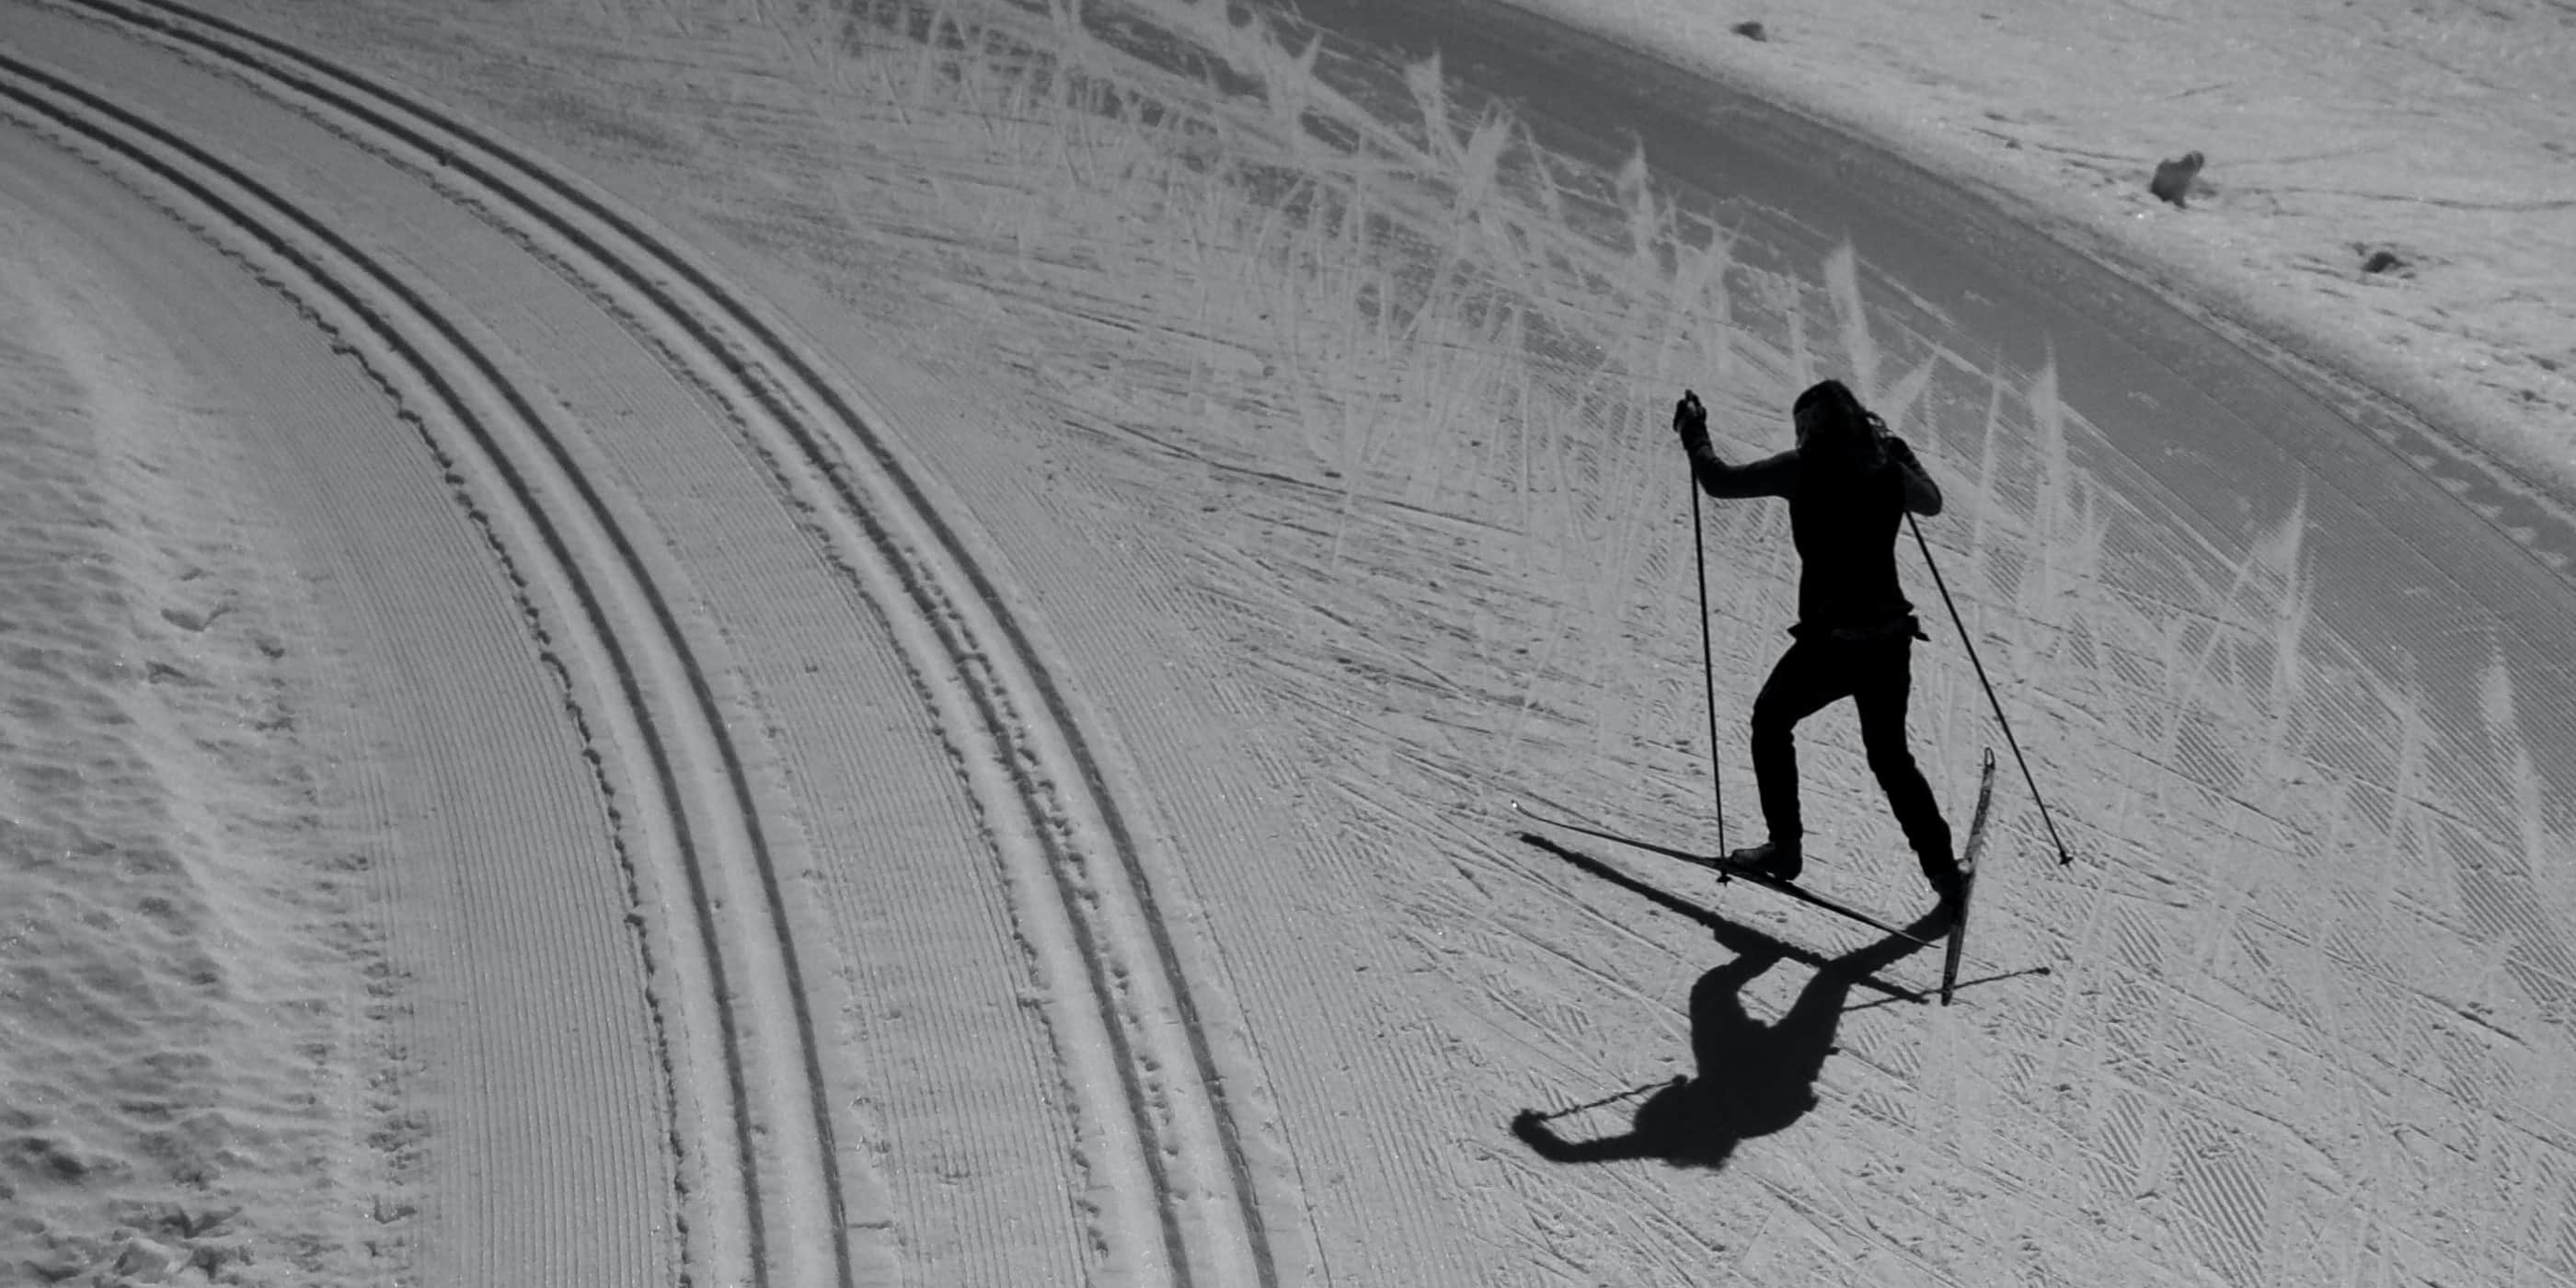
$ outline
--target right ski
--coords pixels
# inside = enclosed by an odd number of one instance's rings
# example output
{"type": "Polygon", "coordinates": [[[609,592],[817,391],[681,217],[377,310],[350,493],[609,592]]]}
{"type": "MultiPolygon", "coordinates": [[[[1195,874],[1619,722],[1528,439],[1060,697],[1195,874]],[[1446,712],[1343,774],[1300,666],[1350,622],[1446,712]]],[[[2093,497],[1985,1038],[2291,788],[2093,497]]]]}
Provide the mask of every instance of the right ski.
{"type": "Polygon", "coordinates": [[[1934,943],[1882,919],[1794,883],[1729,864],[1722,858],[1622,834],[1588,824],[1535,811],[1514,799],[1509,806],[1524,818],[1549,826],[1685,861],[1715,871],[1723,879],[1738,878],[1770,889],[1864,925],[1924,947],[1932,947],[1934,943]]]}
{"type": "Polygon", "coordinates": [[[1961,886],[1959,901],[1949,928],[1940,993],[1941,1005],[1950,1005],[1961,964],[1970,903],[1987,828],[1996,763],[1992,748],[1984,750],[1977,800],[1967,841],[1960,860],[1961,886]]]}

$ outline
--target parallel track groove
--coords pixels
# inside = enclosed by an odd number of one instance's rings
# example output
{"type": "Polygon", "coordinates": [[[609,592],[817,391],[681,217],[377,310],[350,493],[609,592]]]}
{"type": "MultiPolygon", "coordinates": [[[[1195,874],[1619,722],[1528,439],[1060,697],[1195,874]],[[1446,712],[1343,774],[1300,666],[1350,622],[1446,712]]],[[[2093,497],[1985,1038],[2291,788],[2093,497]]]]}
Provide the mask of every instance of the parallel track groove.
{"type": "MultiPolygon", "coordinates": [[[[1153,891],[1138,842],[1060,684],[976,556],[850,397],[774,324],[709,270],[578,181],[415,96],[277,39],[169,0],[57,0],[210,52],[274,87],[345,137],[371,133],[437,160],[441,187],[468,182],[500,203],[470,203],[497,225],[509,211],[556,237],[589,263],[558,266],[559,271],[606,275],[647,302],[764,412],[864,539],[865,551],[893,575],[967,693],[1039,843],[1076,938],[1131,1117],[1145,1140],[1139,1153],[1157,1194],[1164,1249],[1177,1283],[1191,1283],[1193,1263],[1166,1158],[1181,1147],[1158,1116],[1143,1071],[1151,1065],[1113,999],[1132,992],[1092,917],[1083,914],[1082,861],[1064,816],[1096,818],[1115,857],[1121,896],[1132,902],[1171,1006],[1196,1094],[1204,1097],[1250,1267],[1266,1288],[1279,1276],[1247,1153],[1177,947],[1153,891]],[[1080,789],[1077,801],[1061,799],[1063,774],[1045,772],[1051,755],[1019,729],[1013,690],[1027,691],[1080,789]],[[857,448],[857,463],[892,493],[895,507],[866,495],[841,444],[857,448]],[[927,536],[927,550],[890,527],[879,512],[889,509],[927,536]],[[966,588],[962,605],[945,587],[966,588]],[[648,264],[675,280],[657,281],[648,264]]],[[[832,1133],[819,1052],[796,954],[786,952],[818,1136],[830,1161],[832,1133]]],[[[779,942],[790,943],[784,893],[761,844],[762,880],[779,942]]],[[[758,824],[730,742],[723,750],[747,826],[758,824]]],[[[846,1222],[837,1168],[827,1172],[836,1227],[846,1222]]],[[[714,710],[701,672],[689,675],[701,709],[714,710]]],[[[847,1239],[835,1239],[842,1284],[851,1279],[847,1239]]],[[[677,632],[658,596],[654,604],[665,631],[677,632]]],[[[390,161],[381,143],[351,139],[390,161]]]]}
{"type": "MultiPolygon", "coordinates": [[[[294,268],[353,317],[432,394],[500,479],[577,601],[642,737],[681,858],[712,992],[729,1082],[727,1091],[753,1282],[768,1284],[767,1216],[753,1143],[756,1133],[739,1023],[727,998],[733,997],[695,821],[688,817],[674,755],[654,720],[647,685],[621,642],[623,635],[537,485],[515,463],[497,431],[433,353],[324,258],[337,257],[398,303],[511,411],[520,431],[544,445],[625,567],[699,707],[699,714],[724,760],[738,818],[767,864],[747,780],[701,666],[691,655],[670,608],[647,574],[639,555],[525,394],[457,324],[402,277],[318,218],[262,182],[167,129],[79,85],[1,53],[0,68],[73,106],[17,85],[0,84],[0,93],[148,171],[294,268]],[[229,185],[274,216],[274,220],[217,189],[229,185]],[[179,156],[178,163],[157,155],[138,137],[179,156]]],[[[850,1283],[845,1242],[836,1238],[844,1287],[850,1283]]],[[[837,1206],[838,1179],[826,1173],[837,1206]]]]}

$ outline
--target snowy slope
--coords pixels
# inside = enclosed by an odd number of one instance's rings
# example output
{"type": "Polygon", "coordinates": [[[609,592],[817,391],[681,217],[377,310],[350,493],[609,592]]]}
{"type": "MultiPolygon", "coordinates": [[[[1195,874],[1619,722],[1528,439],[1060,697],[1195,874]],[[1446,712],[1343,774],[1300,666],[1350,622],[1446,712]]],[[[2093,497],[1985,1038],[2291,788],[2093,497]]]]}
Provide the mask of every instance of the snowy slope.
{"type": "MultiPolygon", "coordinates": [[[[232,372],[212,433],[253,480],[203,490],[234,555],[253,605],[327,646],[237,660],[333,713],[269,754],[345,795],[298,843],[376,855],[341,921],[244,933],[307,947],[272,991],[391,980],[302,1077],[371,1087],[287,1119],[346,1188],[304,1207],[285,1167],[179,1176],[106,1105],[63,1094],[13,1133],[7,1184],[44,1202],[9,1255],[112,1273],[133,1204],[175,1191],[230,1206],[249,1281],[950,1283],[2555,1282],[2572,1277],[2568,817],[2524,731],[2562,715],[2500,661],[2450,703],[2318,597],[2298,506],[2239,541],[2171,525],[2172,500],[2116,465],[2058,375],[1939,342],[1847,251],[1809,266],[1678,205],[1652,172],[1551,155],[1423,65],[1372,76],[1196,4],[1091,14],[998,4],[839,13],[772,4],[238,7],[242,28],[120,2],[10,5],[7,74],[12,220],[88,253],[11,259],[12,388],[123,389],[147,425],[193,403],[180,378],[67,379],[83,360],[232,372]],[[1932,957],[1650,856],[1525,837],[1502,805],[1520,795],[1689,843],[1711,843],[1688,513],[1663,416],[1680,386],[1700,387],[1738,452],[1772,445],[1787,396],[1821,374],[1849,375],[1930,453],[1955,507],[1928,535],[2081,865],[2065,870],[2010,768],[1962,1006],[1921,1006],[1932,957]],[[57,299],[82,290],[129,304],[65,338],[57,299]],[[63,1169],[41,1143],[71,1138],[122,1165],[63,1169]]],[[[1923,899],[1842,718],[1804,736],[1822,887],[1902,917],[1923,899]]],[[[1776,508],[1707,511],[1720,696],[1748,694],[1779,645],[1793,570],[1776,508]]],[[[1957,813],[1993,722],[1948,633],[1918,663],[1916,741],[1957,813]]],[[[109,1031],[146,1013],[128,991],[55,1028],[60,1064],[118,1056],[109,1031]]],[[[286,1075],[217,1047],[219,1113],[261,1113],[286,1075]]],[[[109,532],[146,531],[132,481],[70,497],[109,532]]],[[[164,796],[236,821],[256,797],[164,771],[164,796]]],[[[25,863],[34,898],[107,900],[96,871],[25,863]]],[[[196,878],[206,898],[303,907],[257,870],[196,878]]],[[[36,941],[39,970],[114,956],[113,941],[36,941]]],[[[1730,746],[1721,777],[1739,834],[1752,784],[1730,746]]],[[[182,831],[139,805],[115,822],[146,842],[182,831]]],[[[70,1080],[12,1064],[11,1088],[70,1080]]],[[[48,1020],[21,990],[12,1031],[48,1020]]]]}
{"type": "Polygon", "coordinates": [[[2450,427],[2566,492],[2575,479],[2576,325],[2568,276],[2576,256],[2576,132],[2568,111],[2576,21],[2557,0],[2466,0],[2393,4],[2290,1],[2250,5],[2183,0],[2074,0],[2041,6],[1953,5],[1902,0],[1845,0],[1780,10],[1761,3],[1712,6],[1678,0],[1519,0],[1525,6],[1760,87],[1805,109],[1900,142],[1911,152],[2096,235],[2272,334],[2428,408],[2450,427]],[[2145,187],[2157,164],[2197,150],[2205,161],[2185,209],[2155,201],[2145,187]],[[1734,31],[1744,21],[1762,24],[1759,42],[1734,31]]]}
{"type": "MultiPolygon", "coordinates": [[[[400,1128],[401,1098],[367,1076],[390,1063],[376,1019],[385,1003],[383,926],[371,914],[380,847],[330,761],[356,755],[313,588],[292,573],[296,535],[249,503],[263,488],[237,438],[236,407],[148,327],[117,261],[95,249],[115,236],[114,191],[15,131],[1,135],[0,408],[9,522],[6,770],[7,864],[0,868],[0,1206],[0,1263],[13,1283],[109,1264],[137,1275],[186,1264],[220,1274],[258,1258],[286,1275],[331,1271],[363,1230],[359,1194],[384,1191],[390,1170],[360,1139],[400,1128]]],[[[247,292],[200,280],[212,304],[247,292]]]]}

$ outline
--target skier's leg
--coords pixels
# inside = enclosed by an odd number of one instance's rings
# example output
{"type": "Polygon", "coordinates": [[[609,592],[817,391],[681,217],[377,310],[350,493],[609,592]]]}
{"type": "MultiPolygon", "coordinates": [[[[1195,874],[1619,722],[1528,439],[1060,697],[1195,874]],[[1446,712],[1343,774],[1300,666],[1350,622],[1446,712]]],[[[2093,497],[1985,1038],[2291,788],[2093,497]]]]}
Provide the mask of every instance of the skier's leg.
{"type": "Polygon", "coordinates": [[[1910,692],[1910,640],[1900,637],[1854,650],[1854,696],[1867,758],[1913,851],[1936,886],[1955,865],[1952,836],[1927,781],[1909,750],[1906,721],[1910,692]]]}
{"type": "Polygon", "coordinates": [[[1803,837],[1793,733],[1796,723],[1850,692],[1847,673],[1833,662],[1828,646],[1800,639],[1780,659],[1754,702],[1751,720],[1751,754],[1769,840],[1777,846],[1798,847],[1803,837]]]}

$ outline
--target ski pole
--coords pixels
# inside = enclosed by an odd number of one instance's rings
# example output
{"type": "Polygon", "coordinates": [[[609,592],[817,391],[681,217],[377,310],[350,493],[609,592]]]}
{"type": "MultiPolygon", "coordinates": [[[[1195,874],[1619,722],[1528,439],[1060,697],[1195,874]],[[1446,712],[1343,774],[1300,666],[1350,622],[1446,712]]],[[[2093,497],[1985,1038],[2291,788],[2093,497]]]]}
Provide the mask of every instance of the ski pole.
{"type": "Polygon", "coordinates": [[[1703,676],[1707,699],[1707,710],[1712,782],[1718,829],[1718,854],[1726,854],[1722,781],[1718,772],[1718,742],[1713,673],[1713,649],[1710,632],[1699,482],[1694,468],[1689,475],[1699,607],[1699,621],[1703,644],[1703,676]]]}
{"type": "Polygon", "coordinates": [[[1939,569],[1912,513],[1908,511],[1906,518],[1964,646],[2010,748],[2033,795],[2062,865],[2072,864],[2072,856],[2062,840],[2011,729],[1939,569]]]}

